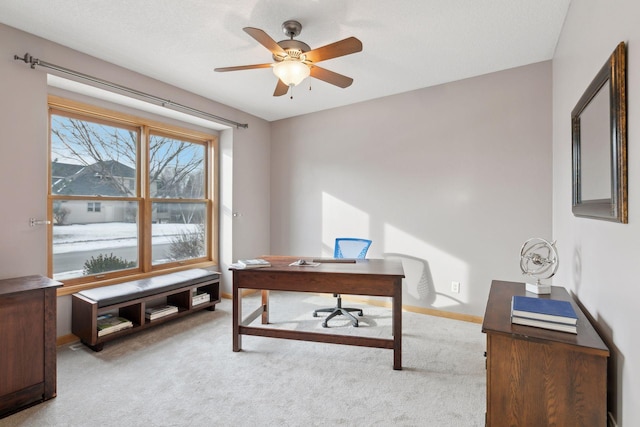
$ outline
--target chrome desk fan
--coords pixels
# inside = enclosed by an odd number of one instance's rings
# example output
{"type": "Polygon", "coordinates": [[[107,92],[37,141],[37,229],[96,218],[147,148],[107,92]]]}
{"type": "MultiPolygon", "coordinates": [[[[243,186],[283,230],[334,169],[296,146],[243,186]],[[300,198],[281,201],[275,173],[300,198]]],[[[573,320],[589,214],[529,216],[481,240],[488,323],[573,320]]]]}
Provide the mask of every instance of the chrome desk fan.
{"type": "Polygon", "coordinates": [[[524,242],[520,251],[520,266],[522,273],[535,279],[536,283],[526,283],[526,291],[537,294],[551,294],[551,285],[541,283],[542,280],[551,278],[556,272],[558,268],[558,254],[555,246],[556,242],[550,242],[541,238],[531,238],[524,242]]]}

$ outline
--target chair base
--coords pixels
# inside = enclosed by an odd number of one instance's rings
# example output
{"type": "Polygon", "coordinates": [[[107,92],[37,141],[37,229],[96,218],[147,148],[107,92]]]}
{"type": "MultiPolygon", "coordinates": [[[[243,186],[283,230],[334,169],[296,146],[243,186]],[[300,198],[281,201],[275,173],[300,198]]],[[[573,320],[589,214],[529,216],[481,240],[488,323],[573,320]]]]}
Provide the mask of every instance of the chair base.
{"type": "Polygon", "coordinates": [[[323,328],[327,328],[328,326],[327,322],[331,319],[339,315],[343,315],[349,318],[351,322],[354,327],[358,327],[358,319],[350,313],[353,312],[357,312],[358,316],[363,316],[363,309],[342,307],[342,301],[340,296],[337,296],[337,307],[317,309],[313,312],[313,316],[317,317],[319,313],[330,313],[324,320],[322,324],[323,328]]]}

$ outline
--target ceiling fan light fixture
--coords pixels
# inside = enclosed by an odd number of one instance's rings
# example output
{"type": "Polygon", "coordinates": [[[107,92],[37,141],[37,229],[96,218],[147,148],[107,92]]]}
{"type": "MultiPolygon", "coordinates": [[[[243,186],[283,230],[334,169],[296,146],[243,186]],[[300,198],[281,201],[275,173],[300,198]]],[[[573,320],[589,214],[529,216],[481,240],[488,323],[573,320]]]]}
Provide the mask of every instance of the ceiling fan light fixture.
{"type": "Polygon", "coordinates": [[[274,74],[284,83],[289,86],[295,86],[299,84],[310,75],[310,68],[304,62],[289,59],[276,63],[273,67],[274,74]]]}

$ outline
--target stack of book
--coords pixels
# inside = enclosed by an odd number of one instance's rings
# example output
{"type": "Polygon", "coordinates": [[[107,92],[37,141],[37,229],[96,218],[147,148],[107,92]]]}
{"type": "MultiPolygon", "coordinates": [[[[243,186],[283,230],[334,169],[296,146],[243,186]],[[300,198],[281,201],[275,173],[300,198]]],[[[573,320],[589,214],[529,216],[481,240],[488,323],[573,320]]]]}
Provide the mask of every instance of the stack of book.
{"type": "Polygon", "coordinates": [[[271,265],[269,262],[263,259],[247,259],[243,260],[239,260],[235,263],[231,264],[230,267],[236,269],[246,269],[266,267],[270,267],[271,265]]]}
{"type": "Polygon", "coordinates": [[[109,334],[133,327],[133,323],[129,320],[125,318],[113,315],[115,314],[108,313],[97,317],[97,321],[98,337],[104,336],[109,334]]]}
{"type": "Polygon", "coordinates": [[[577,334],[577,316],[570,302],[566,301],[532,297],[520,296],[517,295],[512,297],[511,308],[511,319],[513,324],[524,325],[577,334]]]}
{"type": "Polygon", "coordinates": [[[145,318],[150,321],[152,321],[165,316],[178,312],[178,307],[171,305],[163,305],[165,306],[150,307],[145,310],[145,318]]]}
{"type": "Polygon", "coordinates": [[[206,303],[210,301],[210,294],[205,292],[200,292],[196,290],[195,289],[192,295],[192,306],[195,306],[201,304],[206,303]]]}

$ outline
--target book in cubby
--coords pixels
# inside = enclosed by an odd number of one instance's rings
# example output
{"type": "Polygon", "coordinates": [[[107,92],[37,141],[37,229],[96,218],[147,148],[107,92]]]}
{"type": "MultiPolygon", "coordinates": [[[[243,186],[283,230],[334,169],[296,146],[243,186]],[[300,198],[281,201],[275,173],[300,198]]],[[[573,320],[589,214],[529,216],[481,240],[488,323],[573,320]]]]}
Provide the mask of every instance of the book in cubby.
{"type": "Polygon", "coordinates": [[[97,321],[98,337],[99,337],[133,327],[133,323],[129,320],[123,317],[115,315],[111,313],[107,313],[102,315],[98,316],[97,321]]]}
{"type": "Polygon", "coordinates": [[[177,306],[169,305],[164,305],[160,306],[150,307],[145,309],[145,318],[151,321],[173,314],[178,312],[179,310],[177,306]]]}
{"type": "Polygon", "coordinates": [[[201,290],[197,289],[194,289],[192,293],[192,306],[196,306],[205,303],[209,302],[211,298],[210,294],[201,290]]]}

